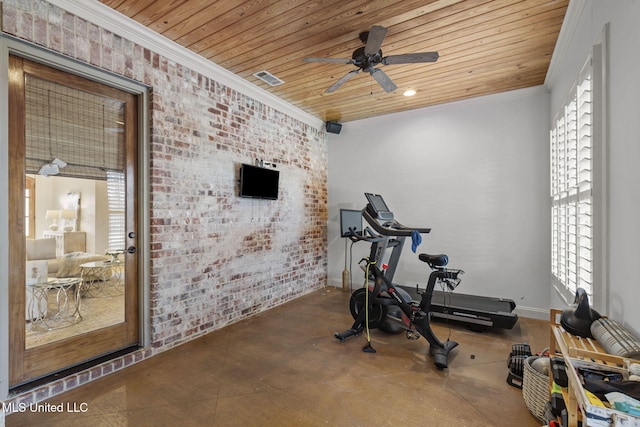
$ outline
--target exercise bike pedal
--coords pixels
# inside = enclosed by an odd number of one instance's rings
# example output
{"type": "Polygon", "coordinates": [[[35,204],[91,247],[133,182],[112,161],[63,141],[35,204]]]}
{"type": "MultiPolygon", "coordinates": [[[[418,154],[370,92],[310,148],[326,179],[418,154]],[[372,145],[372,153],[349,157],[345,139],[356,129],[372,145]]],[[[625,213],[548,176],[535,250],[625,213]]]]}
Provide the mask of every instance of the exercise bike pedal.
{"type": "Polygon", "coordinates": [[[418,332],[411,330],[406,330],[406,338],[410,340],[418,340],[421,336],[418,332]]]}

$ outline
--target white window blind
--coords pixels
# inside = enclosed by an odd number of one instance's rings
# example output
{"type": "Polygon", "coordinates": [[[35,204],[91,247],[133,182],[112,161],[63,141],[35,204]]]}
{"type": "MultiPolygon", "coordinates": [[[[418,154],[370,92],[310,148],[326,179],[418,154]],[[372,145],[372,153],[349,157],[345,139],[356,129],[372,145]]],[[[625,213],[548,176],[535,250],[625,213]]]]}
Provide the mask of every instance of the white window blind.
{"type": "Polygon", "coordinates": [[[577,288],[583,288],[592,298],[594,281],[593,266],[593,155],[593,85],[591,60],[589,60],[561,113],[558,115],[550,134],[551,172],[551,206],[552,234],[551,238],[552,276],[555,286],[566,294],[574,295],[577,288]]]}
{"type": "Polygon", "coordinates": [[[125,185],[125,174],[121,172],[106,171],[107,181],[107,187],[109,218],[109,250],[124,250],[125,246],[125,200],[126,196],[125,185]]]}

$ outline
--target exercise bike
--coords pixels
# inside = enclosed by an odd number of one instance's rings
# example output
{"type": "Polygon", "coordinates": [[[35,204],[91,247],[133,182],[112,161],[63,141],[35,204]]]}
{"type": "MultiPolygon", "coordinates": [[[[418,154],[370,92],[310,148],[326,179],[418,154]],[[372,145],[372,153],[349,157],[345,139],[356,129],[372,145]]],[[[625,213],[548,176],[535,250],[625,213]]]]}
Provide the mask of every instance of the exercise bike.
{"type": "MultiPolygon", "coordinates": [[[[463,271],[456,269],[447,269],[448,259],[447,255],[441,254],[436,255],[420,254],[418,258],[429,265],[431,271],[425,290],[416,292],[422,297],[420,301],[414,301],[406,291],[390,282],[375,262],[367,262],[365,277],[368,281],[368,285],[353,292],[350,299],[350,312],[355,320],[351,328],[343,332],[334,334],[335,338],[343,342],[349,337],[358,335],[367,330],[379,328],[384,331],[395,333],[395,327],[405,331],[407,339],[417,339],[423,335],[430,344],[429,352],[434,359],[435,366],[440,370],[447,368],[449,352],[459,344],[449,339],[443,343],[436,336],[430,327],[430,307],[435,285],[442,282],[449,290],[455,289],[460,282],[463,271]],[[373,285],[368,279],[373,278],[373,285]]],[[[385,239],[385,237],[377,236],[367,228],[359,235],[352,228],[348,238],[354,242],[363,241],[375,243],[385,239]]],[[[374,353],[369,339],[362,351],[374,353]]],[[[399,233],[407,230],[398,230],[399,233]]]]}
{"type": "MultiPolygon", "coordinates": [[[[349,233],[349,226],[355,228],[359,234],[362,230],[363,218],[381,238],[372,240],[368,259],[379,266],[385,263],[384,275],[390,282],[394,282],[394,276],[399,264],[403,251],[405,240],[410,239],[414,243],[414,233],[425,234],[430,232],[430,228],[420,228],[414,229],[404,226],[397,221],[381,195],[377,194],[365,193],[368,203],[364,210],[351,210],[341,209],[341,237],[347,237],[349,233]],[[343,219],[342,211],[348,211],[343,219]]],[[[444,319],[467,325],[472,331],[482,331],[491,327],[510,329],[514,326],[518,319],[517,314],[513,312],[516,306],[515,302],[509,299],[467,294],[455,292],[446,292],[436,289],[433,295],[430,310],[432,319],[444,319]]],[[[414,299],[421,299],[413,290],[413,286],[403,286],[398,286],[410,293],[414,299]]]]}

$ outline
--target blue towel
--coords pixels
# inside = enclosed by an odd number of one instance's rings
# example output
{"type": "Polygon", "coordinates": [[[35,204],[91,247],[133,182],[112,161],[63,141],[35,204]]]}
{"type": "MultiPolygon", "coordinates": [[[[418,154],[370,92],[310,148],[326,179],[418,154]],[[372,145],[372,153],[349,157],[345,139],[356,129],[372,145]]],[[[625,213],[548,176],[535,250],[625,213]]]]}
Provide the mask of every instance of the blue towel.
{"type": "Polygon", "coordinates": [[[420,233],[414,230],[411,234],[412,240],[412,250],[415,254],[417,248],[422,242],[422,238],[420,233]]]}

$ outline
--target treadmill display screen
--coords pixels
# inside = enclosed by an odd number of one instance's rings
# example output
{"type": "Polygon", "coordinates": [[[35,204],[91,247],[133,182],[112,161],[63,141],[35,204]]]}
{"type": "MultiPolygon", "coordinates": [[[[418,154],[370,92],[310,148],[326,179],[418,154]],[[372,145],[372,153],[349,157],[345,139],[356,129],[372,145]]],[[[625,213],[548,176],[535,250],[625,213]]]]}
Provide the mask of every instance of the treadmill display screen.
{"type": "Polygon", "coordinates": [[[380,214],[381,213],[390,212],[382,196],[377,194],[365,193],[370,205],[374,209],[376,213],[380,214]]]}

